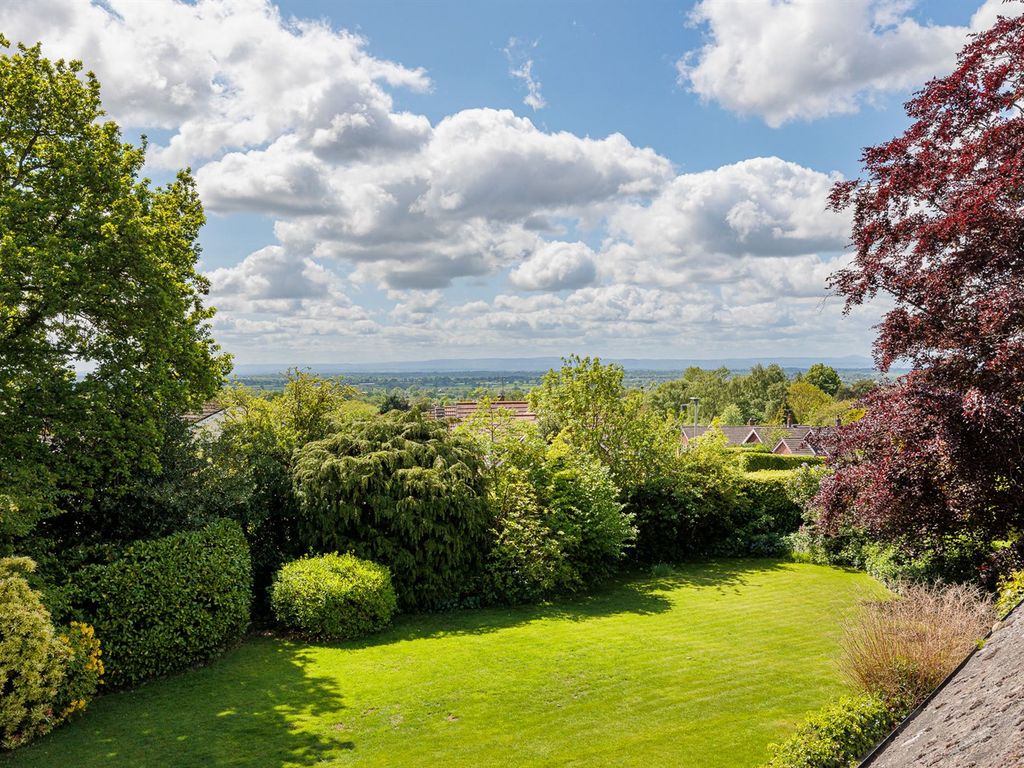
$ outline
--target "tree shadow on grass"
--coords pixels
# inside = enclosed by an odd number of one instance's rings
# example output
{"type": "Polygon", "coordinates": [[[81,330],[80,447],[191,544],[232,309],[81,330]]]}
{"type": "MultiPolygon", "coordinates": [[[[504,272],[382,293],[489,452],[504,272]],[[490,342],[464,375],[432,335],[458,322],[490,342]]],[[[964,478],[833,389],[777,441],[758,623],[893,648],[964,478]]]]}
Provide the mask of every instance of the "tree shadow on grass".
{"type": "Polygon", "coordinates": [[[537,621],[550,620],[583,622],[598,618],[624,614],[646,615],[666,612],[674,606],[669,593],[682,587],[738,592],[748,584],[751,576],[784,569],[789,561],[775,559],[741,559],[737,558],[684,563],[672,567],[672,574],[652,577],[649,569],[627,572],[609,580],[585,596],[571,597],[537,605],[464,609],[428,614],[399,615],[390,629],[362,640],[324,644],[329,647],[348,648],[362,648],[402,641],[471,634],[476,635],[498,631],[537,621]]]}
{"type": "Polygon", "coordinates": [[[312,766],[355,749],[348,727],[340,681],[312,674],[302,660],[303,644],[265,638],[253,638],[209,666],[132,690],[99,698],[79,721],[65,726],[35,744],[9,756],[12,768],[35,766],[160,766],[164,768],[286,768],[312,766]]]}

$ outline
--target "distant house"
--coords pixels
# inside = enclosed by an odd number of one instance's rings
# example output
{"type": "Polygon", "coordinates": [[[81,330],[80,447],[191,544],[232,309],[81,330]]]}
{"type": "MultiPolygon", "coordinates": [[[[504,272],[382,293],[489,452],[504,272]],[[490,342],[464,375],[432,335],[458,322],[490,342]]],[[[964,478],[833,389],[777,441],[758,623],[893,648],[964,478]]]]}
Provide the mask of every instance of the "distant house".
{"type": "Polygon", "coordinates": [[[220,432],[222,422],[226,417],[228,412],[226,406],[214,399],[203,404],[201,409],[183,414],[181,418],[193,432],[202,431],[215,435],[220,432]]]}
{"type": "Polygon", "coordinates": [[[773,449],[771,453],[783,455],[814,456],[818,455],[818,450],[805,437],[784,437],[780,439],[773,449]]]}
{"type": "MultiPolygon", "coordinates": [[[[445,421],[452,425],[456,425],[479,410],[480,405],[479,401],[460,401],[450,405],[437,405],[426,414],[439,421],[445,421]]],[[[528,402],[524,401],[500,400],[493,400],[490,406],[491,411],[505,410],[510,412],[516,421],[537,422],[537,416],[530,410],[528,402]]]]}
{"type": "MultiPolygon", "coordinates": [[[[776,425],[747,425],[745,426],[721,426],[717,428],[725,435],[728,447],[737,447],[747,445],[763,445],[772,447],[774,453],[794,453],[798,455],[817,455],[814,453],[804,453],[806,449],[814,450],[808,444],[804,449],[798,450],[812,429],[812,427],[801,425],[786,426],[776,425]],[[777,450],[785,441],[789,441],[789,450],[777,450]]],[[[704,434],[711,428],[707,426],[682,427],[681,441],[685,446],[693,439],[704,434]]]]}

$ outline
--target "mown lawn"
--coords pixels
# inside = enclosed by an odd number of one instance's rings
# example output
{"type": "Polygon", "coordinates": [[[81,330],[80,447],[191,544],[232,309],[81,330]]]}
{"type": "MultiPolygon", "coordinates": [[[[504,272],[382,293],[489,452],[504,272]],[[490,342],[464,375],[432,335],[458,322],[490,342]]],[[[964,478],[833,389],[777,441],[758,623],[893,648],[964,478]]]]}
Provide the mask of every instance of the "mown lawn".
{"type": "Polygon", "coordinates": [[[7,759],[12,767],[226,766],[268,767],[299,766],[755,766],[764,759],[766,744],[785,736],[805,712],[817,708],[845,688],[834,666],[840,621],[862,598],[879,594],[882,589],[866,575],[823,567],[766,560],[729,560],[681,567],[669,578],[630,577],[591,598],[542,607],[465,611],[401,618],[391,630],[360,643],[306,644],[270,638],[253,638],[209,667],[96,700],[87,715],[7,759]]]}

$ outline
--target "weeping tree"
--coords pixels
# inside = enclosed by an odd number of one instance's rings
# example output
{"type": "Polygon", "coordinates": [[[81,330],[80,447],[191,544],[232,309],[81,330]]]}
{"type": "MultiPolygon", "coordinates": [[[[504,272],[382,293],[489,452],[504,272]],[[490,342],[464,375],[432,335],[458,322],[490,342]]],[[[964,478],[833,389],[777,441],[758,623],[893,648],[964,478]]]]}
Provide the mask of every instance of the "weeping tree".
{"type": "Polygon", "coordinates": [[[462,434],[450,434],[444,424],[428,420],[416,413],[391,412],[378,418],[346,424],[335,435],[303,446],[297,453],[293,475],[295,489],[302,511],[300,526],[304,546],[315,552],[347,551],[390,567],[402,605],[405,610],[431,609],[450,603],[473,589],[482,566],[490,526],[482,453],[474,440],[462,434]]]}

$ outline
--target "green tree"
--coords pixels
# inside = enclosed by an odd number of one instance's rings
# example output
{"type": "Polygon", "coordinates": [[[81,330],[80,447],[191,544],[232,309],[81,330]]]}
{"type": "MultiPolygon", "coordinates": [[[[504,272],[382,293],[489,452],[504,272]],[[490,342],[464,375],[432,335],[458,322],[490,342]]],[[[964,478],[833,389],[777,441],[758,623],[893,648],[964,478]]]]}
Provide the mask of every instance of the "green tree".
{"type": "Polygon", "coordinates": [[[574,448],[585,451],[605,465],[620,489],[630,488],[666,470],[678,447],[678,434],[668,421],[650,408],[641,392],[627,390],[624,384],[624,370],[618,365],[601,363],[600,359],[573,355],[564,359],[562,369],[548,371],[539,387],[529,394],[531,406],[544,422],[559,425],[561,439],[574,448]]]}
{"type": "Polygon", "coordinates": [[[708,370],[697,367],[691,367],[686,369],[679,379],[661,384],[648,394],[648,401],[653,409],[658,412],[684,418],[690,424],[693,420],[693,414],[689,409],[691,397],[699,398],[699,418],[702,423],[709,423],[715,418],[720,417],[723,411],[731,402],[735,388],[730,371],[724,367],[712,370],[708,370]]]}
{"type": "Polygon", "coordinates": [[[789,387],[787,393],[787,404],[798,424],[808,424],[814,421],[817,413],[833,403],[832,398],[817,387],[805,380],[799,380],[792,383],[789,387]]]}
{"type": "Polygon", "coordinates": [[[300,530],[304,548],[315,552],[350,551],[363,558],[386,565],[391,569],[402,606],[407,609],[429,609],[443,605],[478,587],[473,581],[481,574],[490,524],[483,461],[478,445],[463,435],[449,432],[445,425],[414,413],[393,412],[374,419],[351,422],[326,439],[307,444],[297,452],[294,473],[295,488],[301,504],[300,530]]]}
{"type": "MultiPolygon", "coordinates": [[[[199,404],[217,391],[230,364],[212,340],[209,321],[214,311],[203,304],[209,283],[195,270],[199,252],[196,236],[205,219],[192,177],[183,171],[167,187],[154,187],[140,176],[145,148],[123,143],[116,123],[102,120],[99,83],[79,62],[48,61],[38,45],[0,56],[0,435],[0,540],[29,532],[38,519],[69,507],[87,505],[101,487],[114,490],[140,470],[158,469],[163,420],[199,404]]],[[[9,49],[9,41],[0,37],[0,48],[9,49]]]]}
{"type": "Polygon", "coordinates": [[[744,424],[744,420],[742,411],[739,406],[734,403],[730,403],[723,409],[719,419],[719,424],[726,426],[736,426],[744,424]]]}
{"type": "Polygon", "coordinates": [[[782,418],[782,413],[786,403],[786,398],[789,381],[785,372],[780,366],[773,364],[766,367],[758,364],[751,368],[749,374],[739,379],[736,383],[734,401],[741,409],[745,418],[764,423],[780,422],[782,418]]]}
{"type": "Polygon", "coordinates": [[[830,396],[835,396],[842,383],[841,379],[835,369],[822,363],[815,363],[809,367],[802,379],[815,386],[830,396]]]}

